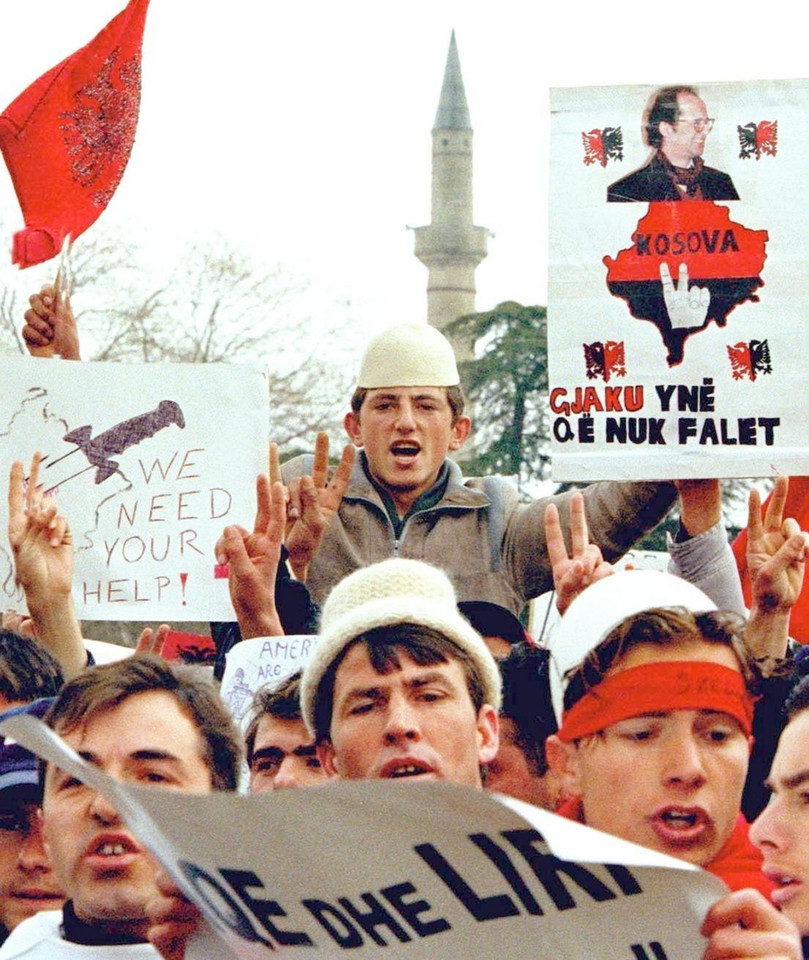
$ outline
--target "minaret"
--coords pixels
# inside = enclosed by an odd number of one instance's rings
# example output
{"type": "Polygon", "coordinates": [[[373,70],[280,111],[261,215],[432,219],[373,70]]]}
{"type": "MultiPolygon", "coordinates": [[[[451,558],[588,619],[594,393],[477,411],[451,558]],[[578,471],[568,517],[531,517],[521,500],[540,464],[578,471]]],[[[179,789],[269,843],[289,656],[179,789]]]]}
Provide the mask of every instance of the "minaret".
{"type": "MultiPolygon", "coordinates": [[[[429,323],[439,328],[458,317],[475,311],[475,269],[487,253],[488,228],[473,225],[473,170],[472,131],[455,38],[452,31],[439,103],[432,132],[432,160],[431,224],[415,228],[415,255],[429,270],[427,291],[429,323]]],[[[454,343],[460,359],[470,356],[469,347],[454,343]]]]}

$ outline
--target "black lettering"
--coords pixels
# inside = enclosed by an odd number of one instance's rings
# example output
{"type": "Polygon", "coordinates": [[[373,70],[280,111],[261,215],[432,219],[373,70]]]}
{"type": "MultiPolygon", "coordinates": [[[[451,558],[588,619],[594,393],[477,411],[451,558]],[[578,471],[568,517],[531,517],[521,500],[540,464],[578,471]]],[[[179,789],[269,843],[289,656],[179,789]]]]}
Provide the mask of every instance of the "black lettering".
{"type": "Polygon", "coordinates": [[[554,438],[559,442],[563,443],[573,439],[574,433],[569,421],[563,417],[559,417],[554,421],[553,428],[554,438]]]}
{"type": "MultiPolygon", "coordinates": [[[[657,941],[653,941],[648,944],[654,960],[668,960],[667,956],[661,944],[657,941]]],[[[639,944],[632,944],[631,949],[636,960],[651,960],[650,956],[643,945],[639,944]]]]}
{"type": "Polygon", "coordinates": [[[665,422],[665,418],[649,418],[648,422],[649,434],[649,444],[665,445],[665,439],[663,435],[663,429],[665,422]]]}
{"type": "Polygon", "coordinates": [[[594,422],[592,416],[579,417],[578,424],[578,438],[580,443],[594,443],[594,422]]]}
{"type": "Polygon", "coordinates": [[[411,882],[406,882],[384,888],[380,891],[382,895],[405,920],[418,936],[425,937],[451,929],[449,922],[443,918],[438,918],[425,923],[419,919],[419,914],[424,913],[432,909],[431,904],[423,899],[410,902],[405,901],[404,896],[418,892],[411,882]]]}
{"type": "Polygon", "coordinates": [[[724,445],[735,445],[739,442],[736,437],[730,437],[728,430],[728,422],[726,418],[721,418],[720,425],[721,443],[724,445]]]}
{"type": "Polygon", "coordinates": [[[536,915],[543,915],[543,911],[505,851],[484,833],[469,835],[472,842],[481,849],[494,864],[517,895],[529,914],[536,915]]]}
{"type": "Polygon", "coordinates": [[[633,418],[629,419],[629,438],[630,442],[637,445],[645,442],[647,433],[647,429],[646,418],[633,418]]]}
{"type": "Polygon", "coordinates": [[[697,432],[696,427],[696,418],[684,418],[680,417],[678,420],[678,427],[679,443],[685,446],[689,437],[695,437],[697,432]]]}
{"type": "Polygon", "coordinates": [[[739,248],[735,238],[735,234],[731,228],[725,231],[720,252],[724,254],[727,250],[731,250],[735,252],[739,252],[739,248]]]}
{"type": "Polygon", "coordinates": [[[673,255],[680,255],[684,253],[685,249],[685,239],[683,233],[679,232],[674,234],[671,250],[673,255]]]}
{"type": "Polygon", "coordinates": [[[639,255],[650,255],[650,248],[651,234],[641,234],[635,233],[636,253],[639,255]]]}
{"type": "Polygon", "coordinates": [[[268,933],[282,946],[313,945],[313,941],[304,931],[286,931],[278,928],[268,917],[287,917],[286,913],[275,900],[254,899],[247,891],[248,887],[264,889],[261,879],[251,871],[226,869],[220,869],[221,874],[268,933]]]}
{"type": "Polygon", "coordinates": [[[363,945],[363,937],[343,914],[328,902],[317,899],[306,899],[301,902],[339,947],[346,949],[355,948],[363,945]]]}
{"type": "Polygon", "coordinates": [[[616,899],[616,894],[591,872],[579,864],[563,861],[552,854],[541,852],[534,847],[537,842],[543,842],[541,835],[530,829],[504,831],[503,835],[522,855],[552,900],[558,911],[575,908],[576,903],[565,884],[560,878],[560,874],[564,874],[595,901],[600,902],[616,899]]]}
{"type": "Polygon", "coordinates": [[[626,895],[635,895],[643,892],[636,878],[626,866],[614,864],[605,864],[605,869],[611,874],[618,884],[620,891],[626,895]]]}
{"type": "Polygon", "coordinates": [[[432,844],[420,844],[414,848],[416,852],[440,878],[469,912],[478,922],[520,915],[519,909],[508,895],[502,894],[485,897],[478,896],[465,880],[439,852],[432,844]]]}
{"type": "Polygon", "coordinates": [[[248,917],[226,889],[213,877],[204,870],[191,862],[179,860],[178,863],[187,878],[224,926],[248,942],[259,942],[273,950],[275,949],[272,942],[260,936],[255,930],[248,917]]]}
{"type": "Polygon", "coordinates": [[[677,392],[678,410],[682,411],[686,410],[696,412],[699,406],[698,399],[698,386],[690,387],[684,385],[677,385],[677,392]]]}
{"type": "Polygon", "coordinates": [[[707,252],[711,254],[715,252],[719,237],[719,230],[715,229],[709,236],[707,229],[702,229],[702,240],[707,252]]]}
{"type": "Polygon", "coordinates": [[[715,389],[712,378],[707,377],[703,379],[703,384],[700,388],[700,412],[714,412],[715,408],[715,398],[714,400],[715,389]]]}
{"type": "Polygon", "coordinates": [[[771,446],[774,442],[774,428],[780,425],[780,417],[758,417],[758,425],[764,430],[765,436],[765,446],[771,446]]]}
{"type": "Polygon", "coordinates": [[[623,444],[627,443],[627,417],[616,418],[612,417],[606,417],[606,439],[607,443],[617,442],[623,444]]]}
{"type": "Polygon", "coordinates": [[[738,418],[739,438],[740,445],[756,445],[756,420],[753,416],[749,418],[738,418]]]}
{"type": "Polygon", "coordinates": [[[366,932],[378,946],[387,946],[388,942],[375,929],[380,926],[388,927],[400,942],[409,942],[412,938],[372,893],[368,892],[361,895],[361,898],[370,909],[366,912],[362,912],[352,904],[347,897],[339,897],[338,902],[361,928],[366,932]]]}
{"type": "Polygon", "coordinates": [[[654,243],[656,255],[663,256],[669,252],[669,237],[665,234],[657,234],[655,237],[655,243],[654,243]]]}
{"type": "Polygon", "coordinates": [[[719,439],[714,418],[706,418],[703,422],[699,440],[700,445],[704,445],[709,441],[714,445],[719,444],[719,439]]]}
{"type": "Polygon", "coordinates": [[[670,409],[670,401],[675,388],[674,384],[665,385],[662,384],[654,386],[659,399],[662,411],[667,413],[670,409]]]}

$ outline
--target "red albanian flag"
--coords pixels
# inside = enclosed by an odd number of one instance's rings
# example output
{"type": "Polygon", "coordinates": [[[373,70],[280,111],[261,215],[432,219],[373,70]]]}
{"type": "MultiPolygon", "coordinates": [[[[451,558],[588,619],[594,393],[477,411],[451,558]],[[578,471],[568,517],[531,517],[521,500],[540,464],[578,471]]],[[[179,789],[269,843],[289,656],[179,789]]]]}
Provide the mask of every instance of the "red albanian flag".
{"type": "Polygon", "coordinates": [[[122,177],[133,146],[140,104],[142,39],[149,0],[132,0],[94,39],[38,79],[15,99],[0,116],[0,146],[21,206],[27,228],[14,235],[12,261],[23,268],[55,257],[68,233],[74,239],[92,225],[109,202],[122,177]]]}
{"type": "MultiPolygon", "coordinates": [[[[809,529],[809,476],[795,476],[789,478],[789,490],[783,513],[784,517],[794,517],[803,531],[809,529]]],[[[802,644],[809,644],[809,589],[805,583],[790,618],[790,635],[802,644]]],[[[749,607],[751,600],[751,585],[746,560],[747,536],[747,527],[734,540],[732,546],[742,583],[745,601],[749,607]]],[[[762,517],[766,514],[769,497],[762,506],[762,517]]]]}

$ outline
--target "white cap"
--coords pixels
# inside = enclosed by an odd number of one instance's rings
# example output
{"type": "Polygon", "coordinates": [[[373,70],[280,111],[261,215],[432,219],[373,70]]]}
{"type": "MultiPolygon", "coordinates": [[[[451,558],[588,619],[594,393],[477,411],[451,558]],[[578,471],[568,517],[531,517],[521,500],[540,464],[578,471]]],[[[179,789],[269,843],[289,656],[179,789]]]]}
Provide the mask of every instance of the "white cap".
{"type": "Polygon", "coordinates": [[[590,652],[616,627],[628,617],[655,608],[683,608],[695,614],[716,610],[716,605],[702,590],[679,577],[656,570],[624,570],[598,581],[585,589],[571,604],[561,619],[557,630],[548,643],[551,655],[549,659],[551,695],[557,719],[561,724],[564,692],[568,682],[563,678],[568,671],[579,666],[590,652]]]}
{"type": "Polygon", "coordinates": [[[321,638],[303,672],[300,693],[302,716],[310,733],[315,734],[316,701],[320,684],[330,665],[352,641],[362,634],[375,628],[406,623],[429,626],[467,654],[477,665],[484,687],[484,701],[499,711],[501,703],[501,679],[499,670],[485,642],[458,610],[455,592],[450,580],[442,570],[417,560],[394,558],[361,568],[339,582],[329,595],[323,607],[321,621],[321,638]]]}
{"type": "Polygon", "coordinates": [[[452,386],[461,383],[453,349],[448,340],[435,328],[425,323],[393,327],[378,335],[367,347],[362,361],[356,387],[368,389],[401,386],[452,386]]]}

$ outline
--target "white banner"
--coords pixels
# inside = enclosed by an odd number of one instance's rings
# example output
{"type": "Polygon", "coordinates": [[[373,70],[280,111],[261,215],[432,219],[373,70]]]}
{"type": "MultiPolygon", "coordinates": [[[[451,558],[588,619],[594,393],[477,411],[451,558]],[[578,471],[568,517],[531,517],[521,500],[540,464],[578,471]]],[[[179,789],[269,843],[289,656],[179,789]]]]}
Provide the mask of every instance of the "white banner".
{"type": "MultiPolygon", "coordinates": [[[[12,460],[22,460],[27,471],[36,450],[44,455],[39,482],[54,496],[72,529],[75,547],[74,595],[80,619],[155,620],[233,620],[226,579],[216,579],[214,545],[226,524],[238,523],[251,529],[255,512],[255,476],[267,470],[268,427],[266,374],[256,368],[228,365],[86,363],[3,357],[0,362],[3,389],[0,404],[1,477],[7,478],[12,460]]],[[[23,599],[15,587],[10,552],[4,535],[0,555],[0,574],[5,606],[20,608],[23,599]]],[[[7,529],[7,496],[0,497],[0,528],[7,529]]]]}
{"type": "Polygon", "coordinates": [[[82,761],[37,719],[25,715],[0,722],[0,728],[28,747],[104,792],[134,832],[200,908],[211,925],[199,934],[186,956],[191,960],[222,960],[222,947],[211,931],[238,957],[254,960],[275,956],[316,958],[379,957],[381,948],[394,959],[505,957],[514,960],[670,960],[700,957],[706,944],[698,929],[709,906],[725,892],[720,880],[696,868],[515,801],[502,802],[488,793],[443,783],[344,782],[316,789],[278,791],[249,796],[225,793],[198,795],[123,786],[82,761]]]}
{"type": "MultiPolygon", "coordinates": [[[[805,110],[809,80],[697,84],[714,127],[705,133],[700,199],[680,202],[659,199],[660,170],[645,166],[652,153],[640,136],[644,111],[657,89],[653,85],[552,90],[549,313],[550,397],[554,480],[655,479],[805,473],[808,451],[804,412],[797,402],[805,394],[802,349],[809,290],[803,243],[809,183],[805,173],[805,110]]],[[[678,134],[695,132],[679,121],[678,134]]]]}

